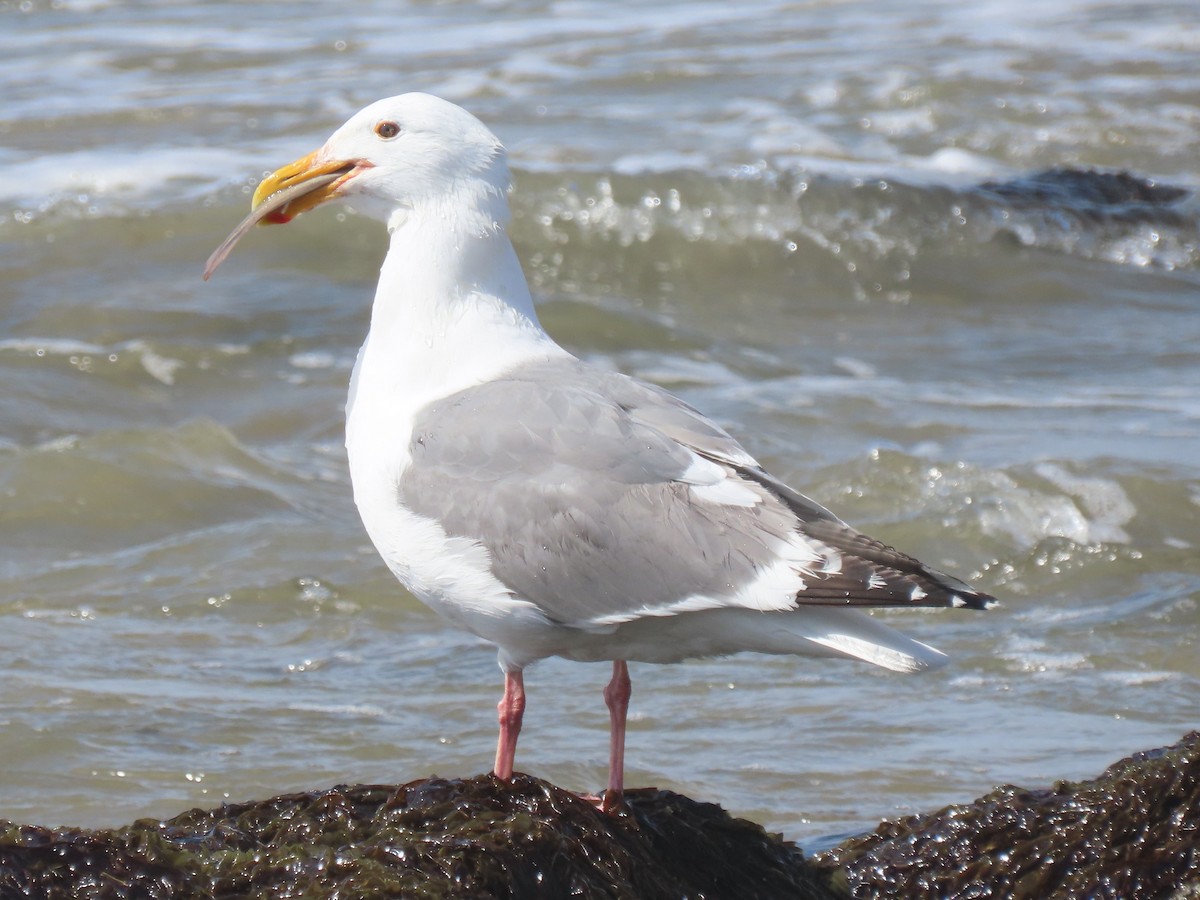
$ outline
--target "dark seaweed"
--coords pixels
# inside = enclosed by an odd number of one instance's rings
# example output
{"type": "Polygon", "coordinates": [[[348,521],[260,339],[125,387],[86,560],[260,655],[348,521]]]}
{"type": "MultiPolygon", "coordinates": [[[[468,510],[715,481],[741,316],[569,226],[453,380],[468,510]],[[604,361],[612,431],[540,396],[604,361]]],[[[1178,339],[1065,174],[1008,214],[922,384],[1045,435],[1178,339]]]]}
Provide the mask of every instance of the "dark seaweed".
{"type": "Polygon", "coordinates": [[[162,823],[146,819],[116,830],[53,829],[7,824],[0,826],[0,896],[87,900],[178,898],[336,898],[340,900],[396,898],[832,898],[825,871],[813,871],[798,849],[747,821],[733,818],[719,807],[658,790],[629,791],[625,810],[606,815],[576,796],[540,780],[519,774],[511,785],[486,775],[464,780],[431,778],[401,786],[344,786],[182,814],[162,823]]]}
{"type": "Polygon", "coordinates": [[[971,804],[951,806],[934,813],[881,824],[873,833],[847,841],[814,861],[843,870],[854,898],[937,897],[946,900],[982,900],[986,898],[1080,898],[1124,900],[1200,896],[1200,733],[1193,732],[1171,747],[1139,753],[1110,766],[1098,779],[1076,783],[1060,782],[1049,789],[1031,790],[1005,785],[971,804]]]}
{"type": "Polygon", "coordinates": [[[115,830],[51,828],[0,822],[0,899],[95,900],[233,900],[424,898],[801,898],[943,898],[949,900],[1092,898],[1136,899],[1200,897],[1200,733],[1191,733],[1174,746],[1134,755],[1113,765],[1098,779],[1035,790],[1005,785],[973,803],[882,825],[808,861],[794,845],[713,805],[655,789],[629,791],[624,809],[605,815],[585,800],[541,780],[519,774],[510,785],[487,775],[461,780],[431,778],[400,786],[346,786],[185,813],[164,822],[145,819],[115,830]]]}

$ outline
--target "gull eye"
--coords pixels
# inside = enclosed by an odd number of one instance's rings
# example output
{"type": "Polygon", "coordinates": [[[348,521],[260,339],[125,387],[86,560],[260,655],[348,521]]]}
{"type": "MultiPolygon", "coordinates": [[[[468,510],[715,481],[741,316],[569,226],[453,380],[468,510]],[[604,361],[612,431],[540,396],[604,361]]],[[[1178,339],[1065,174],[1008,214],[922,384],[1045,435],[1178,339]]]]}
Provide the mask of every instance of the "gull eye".
{"type": "Polygon", "coordinates": [[[395,138],[400,133],[401,129],[397,123],[390,121],[382,121],[375,126],[374,131],[381,139],[388,140],[395,138]]]}

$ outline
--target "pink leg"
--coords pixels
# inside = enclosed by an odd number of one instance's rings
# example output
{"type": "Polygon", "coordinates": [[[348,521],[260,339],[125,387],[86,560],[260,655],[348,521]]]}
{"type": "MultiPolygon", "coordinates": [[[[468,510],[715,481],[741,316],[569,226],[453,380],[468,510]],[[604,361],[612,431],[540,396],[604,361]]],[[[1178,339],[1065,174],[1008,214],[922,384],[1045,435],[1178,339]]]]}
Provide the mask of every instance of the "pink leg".
{"type": "Polygon", "coordinates": [[[516,744],[520,732],[525,704],[525,696],[522,671],[505,672],[505,684],[503,697],[498,704],[499,735],[494,770],[496,777],[506,781],[512,778],[516,744]]]}
{"type": "Polygon", "coordinates": [[[628,705],[631,695],[631,684],[626,663],[622,660],[614,660],[613,665],[613,674],[611,680],[604,690],[604,697],[610,713],[610,771],[608,785],[600,807],[607,812],[621,804],[623,793],[623,775],[626,725],[628,705]]]}

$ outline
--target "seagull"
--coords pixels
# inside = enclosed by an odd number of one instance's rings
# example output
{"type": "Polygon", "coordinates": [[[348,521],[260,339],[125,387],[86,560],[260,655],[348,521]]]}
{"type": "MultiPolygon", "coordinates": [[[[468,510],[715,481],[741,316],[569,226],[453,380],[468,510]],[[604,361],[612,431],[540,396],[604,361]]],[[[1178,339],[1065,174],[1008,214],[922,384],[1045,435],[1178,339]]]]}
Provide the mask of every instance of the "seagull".
{"type": "Polygon", "coordinates": [[[612,662],[612,677],[603,691],[610,718],[609,779],[599,805],[610,811],[622,800],[630,662],[667,663],[745,651],[860,660],[903,673],[940,666],[947,657],[864,614],[869,607],[991,607],[995,598],[853,529],[828,510],[770,475],[723,427],[661,388],[581,360],[553,340],[539,322],[526,279],[507,233],[511,184],[504,147],[484,124],[461,107],[428,94],[410,93],[372,103],[339,127],[320,149],[268,175],[254,193],[251,212],[207,261],[206,280],[254,224],[280,224],[329,200],[344,199],[360,212],[385,222],[390,237],[373,304],[369,331],[354,366],[346,409],[346,445],[355,503],[378,553],[406,589],[448,620],[496,645],[504,681],[494,775],[509,781],[526,701],[522,671],[543,657],[612,662]]]}

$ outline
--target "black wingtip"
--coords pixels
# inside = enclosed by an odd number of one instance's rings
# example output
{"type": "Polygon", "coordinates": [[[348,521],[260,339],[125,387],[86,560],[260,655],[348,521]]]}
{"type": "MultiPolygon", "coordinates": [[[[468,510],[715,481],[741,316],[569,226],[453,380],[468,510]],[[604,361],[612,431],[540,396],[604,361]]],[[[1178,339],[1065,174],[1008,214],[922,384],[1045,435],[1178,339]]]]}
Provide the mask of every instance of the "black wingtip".
{"type": "Polygon", "coordinates": [[[953,608],[970,609],[985,611],[1001,607],[1001,602],[991,595],[973,591],[967,594],[957,593],[950,596],[948,605],[953,608]]]}

